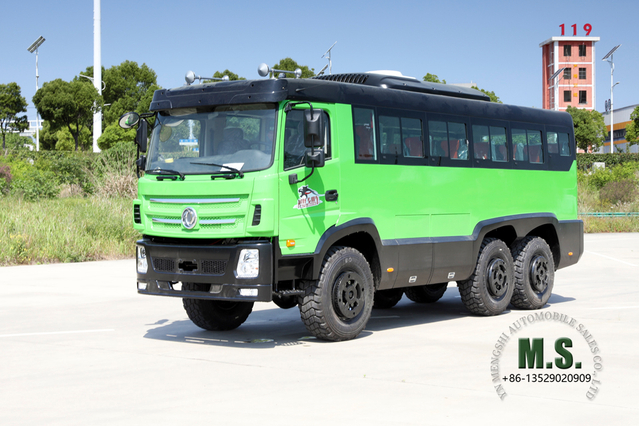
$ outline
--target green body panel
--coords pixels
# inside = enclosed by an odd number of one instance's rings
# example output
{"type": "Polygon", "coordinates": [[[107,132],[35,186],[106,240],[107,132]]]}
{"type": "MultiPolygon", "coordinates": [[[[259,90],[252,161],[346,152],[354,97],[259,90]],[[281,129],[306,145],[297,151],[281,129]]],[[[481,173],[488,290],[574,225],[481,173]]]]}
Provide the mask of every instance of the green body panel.
{"type": "MultiPolygon", "coordinates": [[[[243,178],[211,180],[209,175],[187,175],[185,180],[157,180],[155,175],[147,175],[139,179],[139,199],[134,202],[141,205],[142,223],[133,225],[145,235],[186,238],[277,237],[282,255],[314,253],[320,238],[329,227],[360,218],[372,218],[383,240],[433,237],[470,236],[479,221],[505,216],[538,213],[553,213],[560,220],[577,220],[577,196],[576,163],[568,172],[409,165],[356,164],[351,105],[313,103],[314,108],[323,108],[329,115],[332,147],[331,158],[306,181],[291,185],[287,178],[295,172],[300,180],[311,172],[310,168],[301,167],[283,171],[285,102],[279,106],[276,153],[272,166],[266,170],[246,173],[243,178]],[[235,219],[235,224],[199,225],[188,231],[180,224],[153,223],[152,218],[179,220],[185,207],[195,208],[199,219],[235,219]],[[240,198],[238,201],[212,204],[151,202],[151,199],[178,199],[240,198]],[[298,209],[299,189],[305,186],[315,191],[322,203],[298,209]],[[256,204],[263,208],[260,225],[251,226],[256,204]],[[338,190],[338,201],[326,202],[323,196],[327,190],[338,190]],[[295,240],[294,247],[287,247],[286,240],[295,240]]],[[[309,105],[298,105],[299,110],[309,105]]]]}

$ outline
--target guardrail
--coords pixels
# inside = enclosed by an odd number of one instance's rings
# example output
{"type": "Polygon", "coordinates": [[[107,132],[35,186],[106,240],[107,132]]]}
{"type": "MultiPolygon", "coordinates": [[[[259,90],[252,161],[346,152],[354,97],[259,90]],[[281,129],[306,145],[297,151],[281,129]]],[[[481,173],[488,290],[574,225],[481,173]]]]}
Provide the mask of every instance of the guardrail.
{"type": "Polygon", "coordinates": [[[582,212],[577,215],[584,216],[607,217],[634,217],[639,216],[639,212],[582,212]]]}

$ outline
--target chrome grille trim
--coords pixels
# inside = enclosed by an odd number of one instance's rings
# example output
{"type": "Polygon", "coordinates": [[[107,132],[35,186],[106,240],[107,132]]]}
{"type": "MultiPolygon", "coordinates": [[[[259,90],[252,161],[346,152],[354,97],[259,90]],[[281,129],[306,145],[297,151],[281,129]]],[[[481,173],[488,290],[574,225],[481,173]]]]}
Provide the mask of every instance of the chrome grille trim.
{"type": "Polygon", "coordinates": [[[239,202],[241,198],[237,197],[238,198],[218,198],[198,199],[188,198],[190,199],[170,198],[165,199],[157,198],[151,198],[149,202],[168,204],[207,204],[228,203],[239,202]]]}
{"type": "Polygon", "coordinates": [[[175,224],[180,224],[182,223],[181,219],[168,219],[152,218],[152,222],[158,223],[175,224]]]}
{"type": "Polygon", "coordinates": [[[221,224],[234,224],[236,221],[236,219],[215,219],[211,220],[201,220],[198,222],[202,225],[221,224]]]}

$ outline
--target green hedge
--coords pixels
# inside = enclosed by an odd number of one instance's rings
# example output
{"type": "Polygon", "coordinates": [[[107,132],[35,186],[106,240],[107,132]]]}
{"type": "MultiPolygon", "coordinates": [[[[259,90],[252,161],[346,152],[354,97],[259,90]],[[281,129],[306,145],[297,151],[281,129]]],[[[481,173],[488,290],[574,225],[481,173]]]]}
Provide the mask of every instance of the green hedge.
{"type": "Polygon", "coordinates": [[[639,162],[639,153],[608,153],[604,154],[582,153],[577,153],[577,165],[579,170],[589,170],[594,162],[604,162],[607,167],[630,162],[639,162]]]}

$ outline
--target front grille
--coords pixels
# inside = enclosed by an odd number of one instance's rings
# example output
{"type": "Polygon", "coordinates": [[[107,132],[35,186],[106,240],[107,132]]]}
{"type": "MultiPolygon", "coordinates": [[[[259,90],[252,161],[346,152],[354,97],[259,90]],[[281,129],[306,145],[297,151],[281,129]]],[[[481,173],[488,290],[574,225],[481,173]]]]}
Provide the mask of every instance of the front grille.
{"type": "Polygon", "coordinates": [[[135,204],[134,207],[133,218],[134,216],[134,223],[141,224],[141,217],[140,206],[139,204],[135,204]]]}
{"type": "Polygon", "coordinates": [[[227,262],[219,260],[201,260],[201,272],[205,274],[217,274],[221,275],[225,273],[225,269],[227,262]]]}
{"type": "Polygon", "coordinates": [[[163,258],[154,258],[153,261],[153,265],[155,270],[159,272],[173,272],[175,269],[175,262],[173,259],[163,258]]]}

